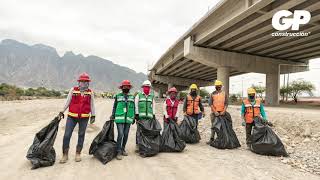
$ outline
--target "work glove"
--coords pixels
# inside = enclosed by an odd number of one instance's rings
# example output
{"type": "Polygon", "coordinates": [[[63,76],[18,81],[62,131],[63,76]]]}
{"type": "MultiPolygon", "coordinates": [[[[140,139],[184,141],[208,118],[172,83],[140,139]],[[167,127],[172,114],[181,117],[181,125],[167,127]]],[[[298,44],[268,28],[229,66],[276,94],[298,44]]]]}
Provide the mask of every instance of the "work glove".
{"type": "Polygon", "coordinates": [[[217,116],[221,115],[217,112],[214,112],[215,117],[216,116],[217,116]]]}
{"type": "Polygon", "coordinates": [[[58,118],[64,119],[64,113],[63,112],[59,112],[58,116],[60,117],[58,118]]]}
{"type": "Polygon", "coordinates": [[[91,116],[90,119],[90,124],[93,124],[95,121],[95,116],[91,116]]]}
{"type": "Polygon", "coordinates": [[[135,114],[135,120],[139,121],[137,120],[139,120],[139,115],[137,114],[135,114]]]}
{"type": "Polygon", "coordinates": [[[267,121],[267,125],[269,125],[270,127],[274,126],[272,125],[274,124],[269,121],[267,121]]]}
{"type": "Polygon", "coordinates": [[[135,119],[133,119],[132,125],[135,124],[135,119]]]}
{"type": "Polygon", "coordinates": [[[114,120],[115,118],[112,114],[110,117],[110,120],[114,120]]]}

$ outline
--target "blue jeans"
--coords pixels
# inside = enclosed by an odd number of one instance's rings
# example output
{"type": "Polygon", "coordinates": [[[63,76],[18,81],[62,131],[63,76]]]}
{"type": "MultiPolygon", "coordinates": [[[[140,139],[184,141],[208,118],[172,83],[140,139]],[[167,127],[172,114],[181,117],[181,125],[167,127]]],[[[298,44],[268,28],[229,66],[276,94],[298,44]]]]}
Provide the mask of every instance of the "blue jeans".
{"type": "Polygon", "coordinates": [[[125,148],[128,138],[130,127],[131,124],[129,123],[118,123],[116,124],[117,126],[118,134],[116,148],[117,152],[120,153],[126,150],[125,149],[125,148]]]}
{"type": "Polygon", "coordinates": [[[69,148],[70,140],[74,129],[77,123],[79,123],[78,137],[78,141],[76,149],[77,152],[81,152],[81,150],[82,150],[85,137],[86,129],[88,123],[88,119],[90,118],[73,118],[68,116],[66,121],[65,134],[64,132],[63,143],[63,152],[67,151],[69,148]]]}

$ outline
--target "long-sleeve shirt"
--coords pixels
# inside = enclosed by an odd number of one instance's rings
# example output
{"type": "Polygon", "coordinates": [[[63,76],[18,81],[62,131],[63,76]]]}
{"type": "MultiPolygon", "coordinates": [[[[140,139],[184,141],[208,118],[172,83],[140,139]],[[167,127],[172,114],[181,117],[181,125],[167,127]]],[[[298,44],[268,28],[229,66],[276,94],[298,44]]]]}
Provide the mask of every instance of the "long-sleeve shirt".
{"type": "MultiPolygon", "coordinates": [[[[167,111],[167,108],[166,99],[163,104],[163,113],[165,117],[165,118],[169,118],[167,111]]],[[[176,117],[180,116],[179,115],[180,109],[179,104],[177,108],[177,112],[175,116],[176,117]]],[[[172,104],[175,104],[173,102],[175,101],[173,101],[169,98],[167,98],[171,100],[172,104]]]]}
{"type": "MultiPolygon", "coordinates": [[[[187,96],[184,100],[183,107],[183,112],[186,112],[187,110],[187,96]]],[[[201,101],[201,97],[200,99],[199,104],[200,111],[203,112],[204,112],[204,108],[201,101]]],[[[196,96],[192,96],[194,100],[196,97],[196,96]]]]}
{"type": "MultiPolygon", "coordinates": [[[[63,112],[63,113],[68,109],[72,99],[73,92],[73,88],[71,88],[69,92],[66,100],[65,105],[62,110],[61,112],[63,112]]],[[[90,103],[91,101],[90,107],[91,105],[91,116],[95,116],[95,112],[94,99],[94,95],[93,90],[91,96],[91,100],[90,103]]],[[[81,94],[82,95],[83,95],[82,91],[81,94]]]]}
{"type": "MultiPolygon", "coordinates": [[[[264,106],[261,102],[260,107],[260,113],[263,119],[266,119],[267,118],[266,115],[264,108],[264,106]]],[[[241,112],[241,116],[244,116],[245,115],[245,111],[246,107],[245,109],[245,105],[246,104],[242,103],[241,112]]],[[[255,101],[251,102],[251,104],[253,105],[257,102],[255,101]]]]}
{"type": "MultiPolygon", "coordinates": [[[[139,114],[139,95],[137,94],[135,98],[135,114],[139,114]]],[[[155,101],[153,98],[152,107],[153,111],[153,115],[155,115],[156,114],[155,101]]],[[[143,93],[146,97],[146,98],[150,95],[145,95],[142,91],[142,95],[143,93]]]]}
{"type": "MultiPolygon", "coordinates": [[[[221,92],[215,91],[211,94],[211,95],[208,102],[210,107],[211,106],[212,106],[214,102],[213,97],[212,99],[212,95],[215,95],[221,93],[222,91],[221,92]]],[[[228,106],[228,98],[229,97],[225,96],[225,103],[224,101],[225,111],[228,106]]]]}

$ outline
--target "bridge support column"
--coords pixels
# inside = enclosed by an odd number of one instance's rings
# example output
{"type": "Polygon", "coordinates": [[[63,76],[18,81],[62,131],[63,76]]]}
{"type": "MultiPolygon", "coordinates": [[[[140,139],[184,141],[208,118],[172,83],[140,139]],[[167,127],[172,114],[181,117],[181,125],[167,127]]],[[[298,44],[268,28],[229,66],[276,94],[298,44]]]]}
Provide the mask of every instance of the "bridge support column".
{"type": "Polygon", "coordinates": [[[278,69],[275,69],[274,73],[267,73],[266,76],[266,98],[265,96],[266,104],[269,105],[279,105],[280,90],[279,85],[280,87],[280,67],[276,68],[278,69]]]}
{"type": "Polygon", "coordinates": [[[164,90],[160,88],[159,88],[158,92],[159,96],[159,98],[163,98],[164,90]]]}
{"type": "Polygon", "coordinates": [[[230,67],[222,66],[224,67],[218,67],[217,70],[217,80],[218,80],[222,81],[224,86],[224,90],[228,98],[229,94],[229,85],[230,71],[230,67]]]}

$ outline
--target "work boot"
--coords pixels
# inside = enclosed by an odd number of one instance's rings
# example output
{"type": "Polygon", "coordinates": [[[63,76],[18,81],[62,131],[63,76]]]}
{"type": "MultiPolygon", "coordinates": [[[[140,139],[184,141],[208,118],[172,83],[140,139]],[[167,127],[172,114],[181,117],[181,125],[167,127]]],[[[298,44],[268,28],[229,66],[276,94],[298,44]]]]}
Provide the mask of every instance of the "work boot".
{"type": "Polygon", "coordinates": [[[64,150],[63,151],[63,155],[60,161],[61,164],[63,164],[67,162],[68,160],[68,149],[64,150]]]}
{"type": "Polygon", "coordinates": [[[75,160],[76,162],[80,162],[81,160],[81,152],[76,152],[75,160]]]}
{"type": "Polygon", "coordinates": [[[122,156],[128,156],[128,154],[124,149],[122,152],[122,156]]]}
{"type": "Polygon", "coordinates": [[[118,160],[122,160],[122,157],[121,152],[118,152],[116,156],[117,161],[118,160]]]}

